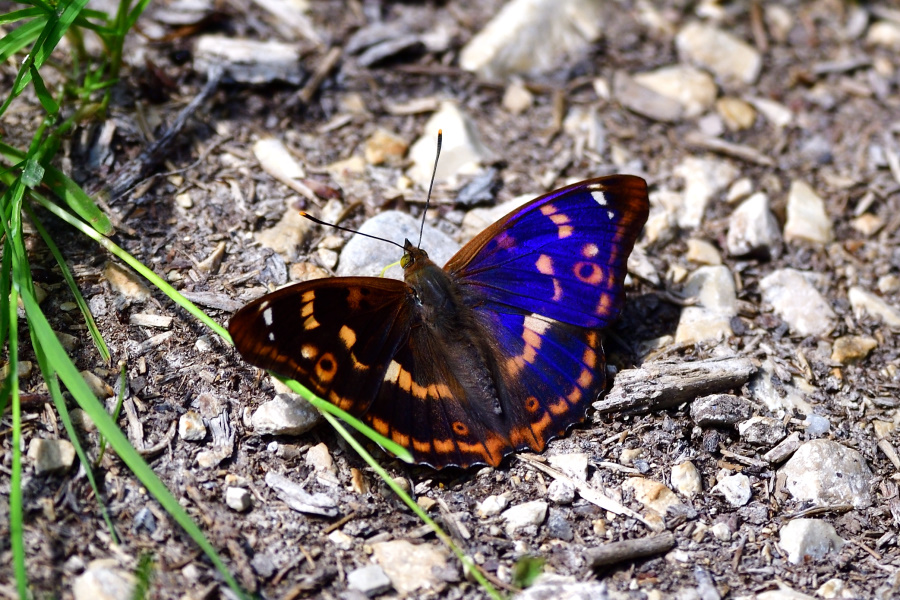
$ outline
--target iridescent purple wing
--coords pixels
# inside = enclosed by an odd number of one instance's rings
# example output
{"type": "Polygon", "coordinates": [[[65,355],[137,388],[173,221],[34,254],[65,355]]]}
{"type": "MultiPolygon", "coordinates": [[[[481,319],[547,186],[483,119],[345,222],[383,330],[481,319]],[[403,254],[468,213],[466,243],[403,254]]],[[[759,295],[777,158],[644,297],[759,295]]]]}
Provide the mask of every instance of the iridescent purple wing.
{"type": "Polygon", "coordinates": [[[476,311],[494,313],[537,314],[552,320],[582,327],[601,328],[613,322],[619,314],[624,298],[623,282],[627,272],[627,259],[648,216],[649,206],[646,181],[636,176],[617,175],[580,182],[540,197],[511,213],[484,231],[452,258],[444,268],[455,276],[468,302],[476,311]]]}

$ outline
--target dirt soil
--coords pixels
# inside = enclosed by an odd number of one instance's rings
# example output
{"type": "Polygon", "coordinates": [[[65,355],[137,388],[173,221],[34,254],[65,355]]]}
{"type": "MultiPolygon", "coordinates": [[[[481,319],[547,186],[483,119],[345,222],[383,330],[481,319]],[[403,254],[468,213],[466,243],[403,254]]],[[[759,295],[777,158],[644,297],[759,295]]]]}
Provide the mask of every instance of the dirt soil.
{"type": "MultiPolygon", "coordinates": [[[[502,590],[508,586],[515,563],[526,554],[546,558],[545,570],[582,581],[602,580],[622,598],[697,597],[706,573],[720,597],[745,597],[776,588],[778,581],[811,596],[828,578],[840,578],[860,597],[891,596],[899,581],[897,471],[877,445],[872,420],[893,421],[898,391],[898,337],[875,319],[854,322],[847,294],[851,284],[874,289],[877,278],[900,270],[900,186],[886,161],[873,159],[871,146],[891,143],[899,108],[897,51],[867,43],[864,35],[846,35],[852,5],[834,0],[783,4],[795,21],[785,37],[774,36],[752,2],[720,6],[722,27],[755,46],[763,55],[761,75],[738,95],[772,99],[805,117],[776,131],[761,118],[748,129],[724,133],[723,139],[762,152],[772,165],[727,156],[739,173],[768,194],[782,226],[789,183],[802,178],[824,198],[836,240],[826,244],[791,242],[776,260],[732,259],[724,251],[729,216],[734,208],[718,191],[697,230],[681,230],[645,250],[663,281],[657,286],[636,278],[623,319],[607,339],[612,362],[622,369],[640,362],[639,344],[674,332],[679,316],[677,270],[695,268],[685,257],[689,237],[710,241],[738,279],[739,313],[732,336],[720,343],[666,346],[666,359],[700,360],[726,350],[756,359],[772,357],[786,378],[809,371],[798,363],[798,347],[814,347],[819,340],[793,333],[761,298],[759,279],[782,267],[823,273],[839,323],[826,342],[848,332],[877,338],[877,348],[858,365],[811,364],[817,386],[808,399],[832,422],[829,437],[860,451],[873,471],[873,507],[826,513],[846,545],[827,560],[792,565],[778,548],[778,529],[805,506],[775,492],[775,468],[757,466],[764,451],[742,442],[734,430],[720,430],[713,440],[691,420],[688,405],[637,416],[595,418],[549,446],[546,455],[580,452],[589,456],[591,482],[616,489],[636,471],[622,462],[623,450],[643,449],[643,476],[667,484],[676,459],[690,458],[700,471],[705,490],[687,502],[694,511],[666,521],[684,560],[658,555],[592,570],[587,563],[588,548],[652,533],[636,520],[613,516],[582,498],[551,507],[572,528],[567,541],[545,524],[508,533],[500,516],[480,518],[475,506],[490,495],[505,495],[510,506],[546,498],[550,478],[512,456],[498,468],[440,471],[402,464],[371,447],[393,476],[404,479],[435,517],[502,590]],[[723,468],[751,475],[755,499],[739,509],[709,490],[723,468]],[[873,236],[851,226],[856,205],[871,192],[869,209],[886,224],[873,236]],[[727,520],[735,534],[727,541],[696,529],[727,520]],[[756,459],[756,468],[725,456],[722,450],[756,459]],[[854,64],[826,70],[815,66],[853,58],[854,64]],[[864,398],[894,399],[876,406],[864,398]]],[[[289,205],[321,215],[321,208],[262,171],[250,148],[259,137],[277,135],[305,167],[311,188],[353,227],[388,207],[421,216],[423,189],[396,187],[408,163],[372,166],[339,181],[325,167],[363,153],[367,140],[381,128],[410,143],[419,138],[436,102],[424,112],[400,109],[427,100],[453,100],[469,115],[486,146],[497,151],[498,180],[487,206],[617,170],[617,159],[572,151],[575,140],[560,127],[560,118],[573,106],[595,107],[609,141],[656,189],[680,190],[685,183],[673,170],[688,156],[713,155],[686,142],[698,119],[656,122],[599,96],[593,81],[679,63],[673,33],[698,16],[696,3],[668,2],[657,10],[672,27],[652,28],[638,18],[641,2],[608,2],[601,41],[545,76],[525,78],[534,105],[518,116],[502,107],[506,85],[486,82],[456,66],[460,50],[503,4],[499,2],[312,2],[307,15],[324,44],[299,40],[304,83],[244,84],[224,81],[176,139],[153,177],[109,204],[119,224],[116,241],[183,292],[207,293],[200,305],[223,325],[233,309],[302,270],[326,269],[318,246],[331,232],[312,228],[293,261],[257,244],[252,234],[275,225],[289,205]],[[441,52],[416,44],[366,67],[357,54],[345,53],[308,94],[300,93],[331,47],[345,47],[352,34],[376,17],[427,31],[440,22],[451,35],[441,52]],[[224,256],[216,269],[200,266],[224,242],[224,256]]],[[[142,448],[154,470],[202,528],[244,588],[264,598],[351,598],[346,573],[372,562],[372,545],[388,539],[440,544],[326,424],[300,437],[255,435],[245,415],[275,395],[271,381],[157,290],[146,303],[113,289],[103,271],[110,258],[94,244],[46,216],[117,360],[126,360],[132,413],[119,423],[142,448]],[[291,511],[263,481],[271,470],[338,500],[334,519],[291,511]],[[211,437],[196,443],[172,434],[174,424],[188,411],[224,416],[225,454],[217,466],[203,467],[197,455],[212,448],[211,437]],[[305,455],[322,442],[333,457],[338,486],[323,484],[305,455]],[[245,513],[230,509],[223,496],[229,484],[249,488],[254,505],[245,513]],[[168,329],[131,324],[138,312],[175,317],[168,329]]],[[[72,581],[95,559],[110,559],[127,572],[145,552],[154,558],[153,598],[215,598],[228,594],[213,566],[116,458],[108,454],[97,474],[123,543],[113,547],[86,479],[74,468],[62,475],[27,476],[25,502],[29,576],[37,598],[73,598],[72,581]]],[[[204,86],[206,74],[191,68],[196,37],[208,33],[262,40],[285,40],[258,6],[223,2],[187,31],[152,20],[166,5],[152,5],[146,18],[150,32],[171,34],[163,40],[133,39],[132,63],[121,75],[108,124],[93,124],[66,140],[62,167],[94,191],[138,156],[147,145],[204,86]]],[[[116,366],[101,363],[71,301],[49,253],[37,242],[32,246],[36,280],[50,293],[44,305],[55,329],[77,337],[76,364],[115,386],[116,366]]],[[[414,597],[485,598],[454,558],[436,571],[436,590],[413,592],[414,597]]],[[[427,221],[454,235],[467,206],[454,204],[456,189],[440,186],[427,221]]],[[[34,437],[64,437],[50,404],[27,404],[25,445],[34,437]]],[[[4,127],[8,144],[27,132],[34,100],[24,97],[4,127]]],[[[0,581],[11,581],[8,523],[0,522],[0,581]]],[[[3,418],[3,473],[10,473],[9,416],[3,418]]],[[[22,389],[41,393],[37,368],[22,389]]],[[[640,513],[645,508],[628,492],[621,502],[640,513]]],[[[0,68],[5,83],[12,82],[14,64],[0,68]]],[[[96,433],[85,433],[85,442],[96,453],[96,433]]],[[[897,291],[884,298],[897,307],[897,291]]]]}

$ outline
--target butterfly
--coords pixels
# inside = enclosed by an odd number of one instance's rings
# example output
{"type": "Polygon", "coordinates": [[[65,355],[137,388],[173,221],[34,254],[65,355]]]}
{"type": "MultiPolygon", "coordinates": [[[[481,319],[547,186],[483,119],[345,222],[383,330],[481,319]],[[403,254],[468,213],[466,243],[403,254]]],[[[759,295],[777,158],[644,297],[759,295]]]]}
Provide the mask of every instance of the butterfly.
{"type": "Polygon", "coordinates": [[[647,182],[637,176],[615,175],[583,181],[543,195],[506,215],[465,245],[442,269],[407,239],[401,261],[405,281],[373,277],[337,277],[298,283],[266,295],[239,309],[230,320],[229,331],[239,353],[254,365],[293,379],[410,451],[416,462],[436,468],[482,464],[497,466],[507,454],[521,450],[543,451],[547,442],[585,419],[588,406],[605,391],[606,373],[600,330],[615,321],[623,305],[626,262],[648,216],[647,182]]]}

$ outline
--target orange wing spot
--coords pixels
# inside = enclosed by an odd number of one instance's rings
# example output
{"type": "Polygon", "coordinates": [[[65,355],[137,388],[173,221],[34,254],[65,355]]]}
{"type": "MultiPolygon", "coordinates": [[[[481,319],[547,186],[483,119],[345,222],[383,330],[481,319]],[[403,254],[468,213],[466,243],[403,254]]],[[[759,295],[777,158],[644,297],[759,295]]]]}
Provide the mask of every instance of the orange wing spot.
{"type": "Polygon", "coordinates": [[[435,452],[441,455],[445,455],[453,453],[455,454],[456,448],[454,441],[452,439],[440,440],[435,439],[433,442],[435,450],[435,452]]]}
{"type": "Polygon", "coordinates": [[[392,440],[405,448],[409,447],[410,438],[409,435],[403,434],[398,431],[394,430],[391,434],[392,440]]]}
{"type": "Polygon", "coordinates": [[[390,426],[385,420],[375,417],[371,418],[371,425],[373,429],[382,435],[387,435],[390,430],[390,426]]]}
{"type": "Polygon", "coordinates": [[[527,411],[531,413],[534,413],[540,410],[541,406],[537,397],[531,396],[526,399],[524,404],[527,411]]]}
{"type": "Polygon", "coordinates": [[[301,347],[301,355],[304,359],[311,360],[315,359],[318,353],[318,348],[310,344],[303,344],[301,347]]]}
{"type": "Polygon", "coordinates": [[[570,394],[566,398],[569,403],[575,404],[581,400],[583,395],[582,394],[581,389],[575,386],[570,394]]]}
{"type": "Polygon", "coordinates": [[[349,292],[347,301],[350,308],[353,309],[358,309],[362,298],[360,288],[352,287],[349,292]]]}
{"type": "Polygon", "coordinates": [[[592,368],[596,368],[596,362],[597,356],[595,351],[591,348],[586,348],[583,354],[582,361],[587,367],[592,368]]]}
{"type": "Polygon", "coordinates": [[[432,384],[429,388],[429,394],[434,398],[443,398],[452,399],[452,393],[449,387],[443,383],[438,384],[432,384]]]}
{"type": "Polygon", "coordinates": [[[330,391],[328,395],[328,401],[335,405],[343,410],[348,411],[353,408],[354,404],[353,400],[349,398],[342,397],[333,391],[330,391]]]}
{"type": "Polygon", "coordinates": [[[593,331],[589,331],[586,335],[586,340],[589,346],[593,348],[597,346],[598,336],[597,332],[593,331]]]}
{"type": "Polygon", "coordinates": [[[356,342],[356,334],[352,329],[345,325],[343,325],[339,333],[339,336],[345,347],[349,349],[353,347],[356,342]]]}
{"type": "Polygon", "coordinates": [[[413,380],[411,380],[411,391],[412,395],[418,399],[425,400],[428,396],[428,392],[429,388],[426,386],[422,386],[413,380]]]}
{"type": "Polygon", "coordinates": [[[594,378],[592,372],[587,369],[583,369],[580,376],[577,381],[578,385],[583,389],[587,388],[592,382],[594,378]]]}
{"type": "Polygon", "coordinates": [[[507,360],[505,364],[506,371],[509,376],[514,377],[524,369],[526,364],[524,358],[521,356],[517,356],[507,360]]]}
{"type": "Polygon", "coordinates": [[[315,297],[315,293],[314,290],[310,290],[303,293],[301,297],[301,301],[305,303],[312,303],[315,297]]]}
{"type": "Polygon", "coordinates": [[[539,272],[545,275],[554,275],[554,269],[552,259],[549,255],[545,255],[541,254],[535,264],[539,272]]]}
{"type": "Polygon", "coordinates": [[[459,436],[469,436],[469,429],[463,422],[459,421],[452,422],[452,428],[454,433],[459,436]]]}
{"type": "Polygon", "coordinates": [[[586,243],[582,248],[582,254],[587,258],[592,258],[596,256],[599,252],[599,248],[596,244],[592,243],[586,243]]]}
{"type": "Polygon", "coordinates": [[[519,427],[515,427],[510,430],[510,441],[515,448],[520,448],[526,445],[533,448],[541,447],[542,443],[535,437],[533,432],[530,427],[524,426],[519,427]]]}
{"type": "Polygon", "coordinates": [[[412,446],[414,451],[424,453],[429,451],[432,446],[431,442],[427,441],[420,441],[413,438],[412,441],[412,446]]]}
{"type": "Polygon", "coordinates": [[[566,214],[561,213],[557,214],[550,215],[550,220],[554,223],[558,225],[562,225],[570,222],[570,218],[566,214]]]}
{"type": "Polygon", "coordinates": [[[506,250],[516,245],[515,239],[510,235],[506,232],[494,239],[498,248],[506,250]]]}
{"type": "Polygon", "coordinates": [[[355,370],[362,371],[369,369],[369,365],[364,364],[357,358],[355,354],[351,352],[350,356],[352,363],[352,365],[355,370]]]}
{"type": "Polygon", "coordinates": [[[399,387],[408,393],[411,393],[412,383],[412,377],[410,372],[401,368],[399,372],[398,383],[399,387]]]}
{"type": "Polygon", "coordinates": [[[556,207],[552,204],[546,204],[539,209],[544,215],[548,216],[553,214],[557,211],[556,207]]]}
{"type": "Polygon", "coordinates": [[[557,279],[553,278],[552,280],[554,288],[554,294],[552,298],[553,301],[557,302],[561,300],[563,296],[563,290],[561,285],[557,279]]]}
{"type": "Polygon", "coordinates": [[[337,371],[337,364],[332,354],[328,353],[324,353],[319,359],[316,364],[315,369],[316,376],[324,383],[330,382],[333,378],[337,371]]]}
{"type": "Polygon", "coordinates": [[[529,364],[533,364],[535,360],[537,355],[537,351],[535,347],[531,346],[526,346],[524,350],[522,355],[522,359],[529,364]]]}
{"type": "Polygon", "coordinates": [[[524,329],[523,332],[522,337],[526,344],[537,349],[541,348],[542,339],[540,335],[534,331],[528,329],[524,329]]]}
{"type": "Polygon", "coordinates": [[[536,451],[542,451],[545,445],[546,440],[548,436],[545,432],[553,424],[553,419],[549,412],[545,412],[543,418],[539,421],[531,424],[531,428],[539,445],[531,447],[536,451]]]}
{"type": "Polygon", "coordinates": [[[311,314],[304,322],[304,329],[309,330],[316,329],[320,325],[318,321],[311,314]]]}
{"type": "Polygon", "coordinates": [[[573,227],[568,225],[558,226],[558,238],[563,239],[568,237],[572,235],[573,231],[573,227]]]}
{"type": "Polygon", "coordinates": [[[596,286],[603,282],[604,276],[603,269],[597,264],[590,262],[577,262],[573,268],[573,274],[582,282],[587,284],[596,286]]]}
{"type": "Polygon", "coordinates": [[[313,302],[308,303],[304,304],[301,310],[301,317],[307,317],[313,314],[314,309],[313,302]]]}
{"type": "Polygon", "coordinates": [[[557,416],[562,415],[570,411],[570,406],[565,398],[561,398],[555,403],[548,405],[549,410],[552,414],[557,416]]]}
{"type": "Polygon", "coordinates": [[[609,314],[612,308],[612,300],[609,294],[604,293],[601,296],[596,309],[596,314],[601,315],[605,315],[609,314]]]}

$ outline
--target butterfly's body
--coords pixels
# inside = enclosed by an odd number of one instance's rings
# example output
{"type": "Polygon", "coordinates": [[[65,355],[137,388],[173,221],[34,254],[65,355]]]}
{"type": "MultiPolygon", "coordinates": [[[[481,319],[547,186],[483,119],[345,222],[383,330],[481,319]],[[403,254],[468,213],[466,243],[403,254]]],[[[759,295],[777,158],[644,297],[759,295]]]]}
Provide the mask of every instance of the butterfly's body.
{"type": "Polygon", "coordinates": [[[403,250],[404,282],[389,279],[355,277],[318,280],[289,286],[253,302],[234,315],[229,327],[239,352],[253,364],[296,379],[317,394],[368,422],[374,429],[410,450],[416,461],[436,467],[499,463],[507,453],[525,448],[542,451],[547,441],[583,419],[589,406],[605,389],[605,363],[598,330],[615,320],[622,303],[626,259],[648,214],[646,184],[635,176],[615,176],[583,182],[546,195],[509,214],[470,242],[441,269],[407,240],[403,250]]]}

